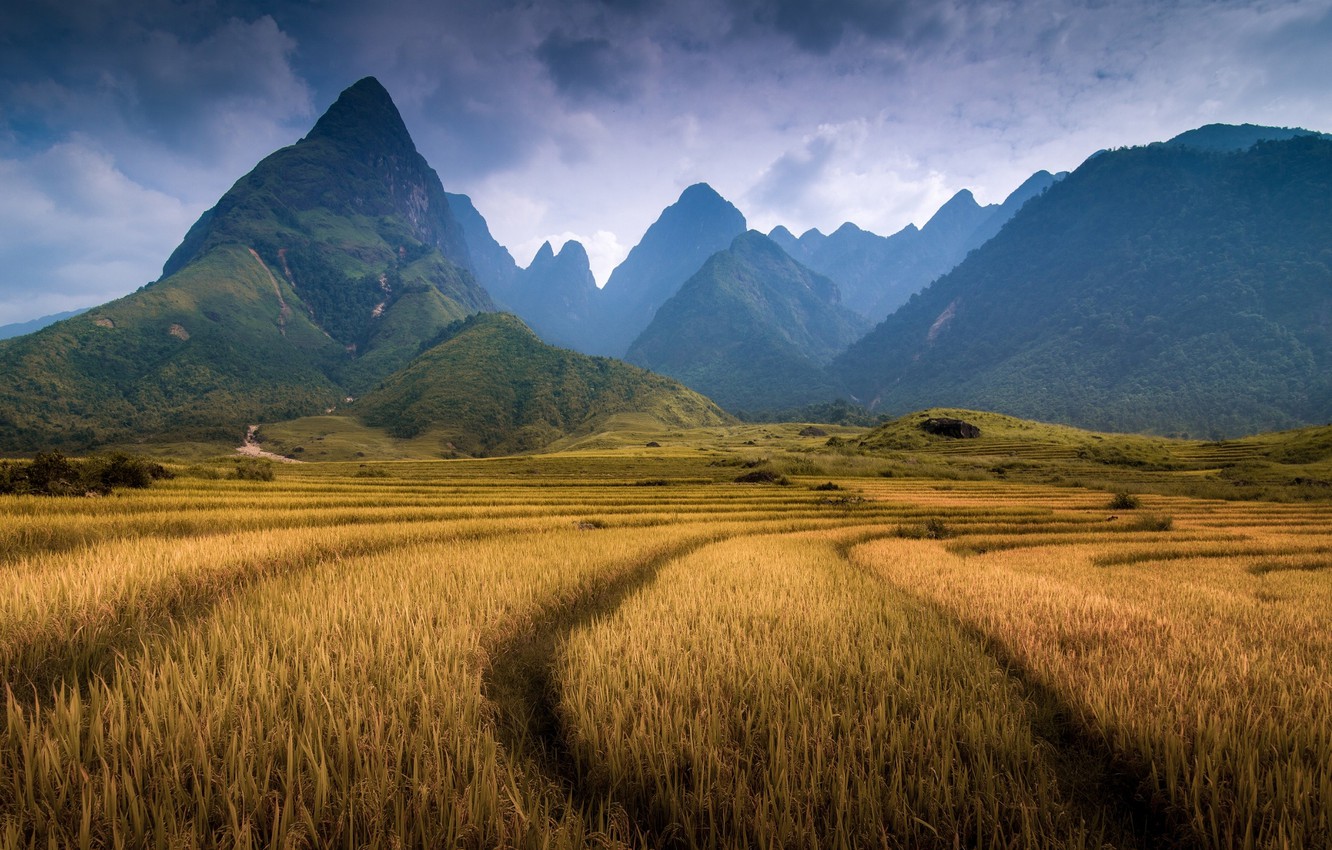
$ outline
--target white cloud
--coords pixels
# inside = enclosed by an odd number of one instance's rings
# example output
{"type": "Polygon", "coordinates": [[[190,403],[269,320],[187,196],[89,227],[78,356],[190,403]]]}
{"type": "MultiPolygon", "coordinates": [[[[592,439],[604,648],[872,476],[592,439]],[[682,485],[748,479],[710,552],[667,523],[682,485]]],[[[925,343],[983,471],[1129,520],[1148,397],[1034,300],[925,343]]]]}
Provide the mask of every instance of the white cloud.
{"type": "Polygon", "coordinates": [[[19,321],[77,307],[95,305],[125,294],[158,277],[163,262],[201,210],[188,208],[177,198],[132,182],[108,155],[78,140],[60,144],[26,159],[0,159],[0,233],[0,268],[5,278],[0,283],[0,323],[19,321]]]}

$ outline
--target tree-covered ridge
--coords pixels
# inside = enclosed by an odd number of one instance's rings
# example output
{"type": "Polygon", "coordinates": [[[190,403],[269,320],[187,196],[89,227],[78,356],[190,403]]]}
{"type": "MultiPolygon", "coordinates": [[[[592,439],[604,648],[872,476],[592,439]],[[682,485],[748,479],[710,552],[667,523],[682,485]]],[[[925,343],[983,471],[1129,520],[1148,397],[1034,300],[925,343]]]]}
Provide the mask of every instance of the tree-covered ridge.
{"type": "Polygon", "coordinates": [[[770,239],[754,230],[737,236],[727,251],[718,252],[661,307],[652,323],[633,344],[627,356],[630,361],[676,378],[733,411],[756,412],[827,400],[833,393],[822,366],[864,332],[866,322],[841,306],[837,285],[799,264],[770,239]]]}
{"type": "Polygon", "coordinates": [[[1099,429],[1223,436],[1324,421],[1332,416],[1332,190],[1332,143],[1313,136],[1257,144],[1243,153],[1219,153],[1186,146],[1155,146],[1102,153],[1025,206],[1001,233],[884,322],[839,359],[834,369],[857,397],[890,414],[940,404],[983,408],[1099,429]]]}
{"type": "Polygon", "coordinates": [[[721,424],[731,419],[707,399],[669,379],[610,358],[594,357],[546,345],[514,315],[490,313],[472,315],[448,329],[426,352],[356,404],[354,410],[369,426],[385,428],[395,437],[413,437],[431,431],[461,454],[482,455],[536,450],[568,435],[590,433],[615,414],[644,413],[669,428],[721,424]]]}

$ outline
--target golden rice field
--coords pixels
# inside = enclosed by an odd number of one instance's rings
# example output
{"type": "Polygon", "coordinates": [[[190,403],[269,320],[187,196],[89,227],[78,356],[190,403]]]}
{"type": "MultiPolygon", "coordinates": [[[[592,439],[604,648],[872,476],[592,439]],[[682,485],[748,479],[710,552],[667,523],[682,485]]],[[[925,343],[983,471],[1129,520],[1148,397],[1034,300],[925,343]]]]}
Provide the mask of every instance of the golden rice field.
{"type": "Polygon", "coordinates": [[[789,486],[733,483],[735,471],[609,456],[282,467],[275,483],[180,478],[98,499],[7,497],[0,501],[0,656],[6,707],[0,754],[0,847],[1325,848],[1332,846],[1332,505],[1279,505],[1143,495],[1137,509],[1110,510],[1107,492],[1009,483],[858,477],[793,477],[789,486]]]}

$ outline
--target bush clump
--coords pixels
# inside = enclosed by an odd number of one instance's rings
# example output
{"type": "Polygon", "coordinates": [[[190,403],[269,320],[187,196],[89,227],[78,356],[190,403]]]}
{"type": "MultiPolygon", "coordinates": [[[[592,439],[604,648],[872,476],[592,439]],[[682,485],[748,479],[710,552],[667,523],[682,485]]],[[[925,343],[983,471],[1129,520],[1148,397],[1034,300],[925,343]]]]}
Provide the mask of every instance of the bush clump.
{"type": "Polygon", "coordinates": [[[940,518],[931,518],[923,523],[898,525],[895,533],[897,537],[909,539],[930,539],[937,540],[944,539],[954,536],[952,531],[940,518]]]}
{"type": "Polygon", "coordinates": [[[1133,510],[1139,508],[1141,505],[1140,499],[1135,495],[1125,492],[1116,492],[1107,507],[1111,510],[1133,510]]]}
{"type": "Polygon", "coordinates": [[[738,476],[735,480],[736,483],[769,483],[781,485],[788,485],[791,481],[784,475],[780,475],[772,470],[764,469],[758,469],[738,476]]]}
{"type": "Polygon", "coordinates": [[[256,458],[245,458],[237,461],[231,477],[236,480],[257,481],[269,482],[275,480],[275,474],[272,462],[256,458]]]}
{"type": "Polygon", "coordinates": [[[59,452],[38,453],[30,462],[0,462],[0,493],[63,496],[104,495],[116,488],[146,488],[155,480],[175,477],[164,466],[149,460],[120,453],[92,457],[82,460],[69,459],[59,452]]]}
{"type": "Polygon", "coordinates": [[[1173,520],[1170,516],[1148,515],[1144,515],[1134,520],[1128,527],[1135,531],[1158,532],[1170,531],[1173,527],[1173,520]]]}

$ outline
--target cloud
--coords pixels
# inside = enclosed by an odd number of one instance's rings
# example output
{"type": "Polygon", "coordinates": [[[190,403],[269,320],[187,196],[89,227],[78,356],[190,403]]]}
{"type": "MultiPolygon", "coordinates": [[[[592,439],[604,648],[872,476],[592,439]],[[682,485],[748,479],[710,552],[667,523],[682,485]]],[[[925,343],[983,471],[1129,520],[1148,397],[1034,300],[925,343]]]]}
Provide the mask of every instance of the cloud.
{"type": "Polygon", "coordinates": [[[599,97],[626,102],[641,92],[649,63],[644,54],[614,45],[606,38],[572,36],[558,31],[550,34],[537,46],[536,53],[560,93],[578,102],[599,97]]]}
{"type": "Polygon", "coordinates": [[[297,44],[269,16],[192,21],[189,27],[178,21],[141,19],[132,7],[124,13],[108,4],[80,4],[82,14],[71,16],[64,30],[38,17],[25,23],[31,38],[15,43],[0,88],[11,131],[17,126],[21,144],[34,151],[78,133],[95,134],[103,148],[114,151],[121,168],[137,178],[167,189],[174,177],[186,183],[200,167],[246,167],[277,146],[294,141],[293,127],[299,134],[314,116],[310,90],[290,65],[297,44]]]}
{"type": "Polygon", "coordinates": [[[60,144],[27,159],[0,159],[0,232],[5,236],[0,242],[0,323],[22,320],[78,307],[95,305],[123,295],[158,277],[166,255],[162,246],[178,243],[198,213],[169,195],[139,185],[127,177],[106,154],[79,140],[60,144]]]}

